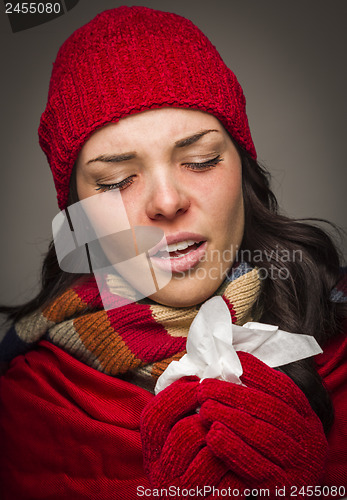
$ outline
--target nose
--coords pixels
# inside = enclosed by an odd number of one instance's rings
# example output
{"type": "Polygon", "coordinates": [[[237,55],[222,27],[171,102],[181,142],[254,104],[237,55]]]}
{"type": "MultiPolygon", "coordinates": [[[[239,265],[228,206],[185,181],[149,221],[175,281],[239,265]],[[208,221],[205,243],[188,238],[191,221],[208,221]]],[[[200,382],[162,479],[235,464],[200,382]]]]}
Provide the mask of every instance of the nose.
{"type": "Polygon", "coordinates": [[[148,217],[153,220],[161,220],[163,219],[172,220],[186,212],[190,206],[190,202],[187,190],[177,179],[173,179],[170,177],[164,177],[162,174],[159,179],[157,179],[151,183],[151,188],[148,194],[148,198],[146,210],[148,217]]]}

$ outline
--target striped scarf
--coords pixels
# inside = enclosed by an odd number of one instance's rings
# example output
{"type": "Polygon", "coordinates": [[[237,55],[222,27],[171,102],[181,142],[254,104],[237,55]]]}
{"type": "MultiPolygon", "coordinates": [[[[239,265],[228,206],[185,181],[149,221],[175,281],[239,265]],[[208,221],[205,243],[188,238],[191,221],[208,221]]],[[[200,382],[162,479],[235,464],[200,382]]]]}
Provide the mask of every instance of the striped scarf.
{"type": "MultiPolygon", "coordinates": [[[[184,355],[186,340],[191,323],[197,314],[200,306],[181,308],[164,306],[147,299],[104,311],[94,278],[90,278],[83,283],[68,289],[45,308],[21,319],[9,330],[0,344],[1,357],[6,361],[35,347],[38,342],[43,339],[53,343],[87,365],[112,376],[118,376],[150,390],[154,387],[156,380],[172,360],[178,360],[184,355]]],[[[230,311],[233,323],[241,325],[253,319],[252,308],[260,292],[260,281],[257,269],[242,263],[233,268],[216,293],[223,297],[230,311]]],[[[125,300],[118,296],[119,301],[125,300]]]]}

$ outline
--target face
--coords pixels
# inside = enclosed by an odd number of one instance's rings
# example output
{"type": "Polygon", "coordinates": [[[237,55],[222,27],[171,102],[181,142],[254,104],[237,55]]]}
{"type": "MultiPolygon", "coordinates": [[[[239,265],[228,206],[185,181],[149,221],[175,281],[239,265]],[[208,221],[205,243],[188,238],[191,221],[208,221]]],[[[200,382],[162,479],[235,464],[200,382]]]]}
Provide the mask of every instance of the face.
{"type": "Polygon", "coordinates": [[[241,159],[229,136],[221,124],[214,116],[200,111],[174,108],[162,108],[128,116],[116,123],[111,123],[96,131],[87,141],[81,149],[76,167],[77,190],[80,201],[105,191],[119,190],[131,226],[142,226],[163,231],[166,237],[169,254],[159,250],[151,257],[159,269],[169,270],[173,273],[170,282],[150,297],[159,303],[177,307],[191,306],[207,300],[219,287],[232,264],[243,236],[244,224],[244,213],[242,189],[241,159]]]}

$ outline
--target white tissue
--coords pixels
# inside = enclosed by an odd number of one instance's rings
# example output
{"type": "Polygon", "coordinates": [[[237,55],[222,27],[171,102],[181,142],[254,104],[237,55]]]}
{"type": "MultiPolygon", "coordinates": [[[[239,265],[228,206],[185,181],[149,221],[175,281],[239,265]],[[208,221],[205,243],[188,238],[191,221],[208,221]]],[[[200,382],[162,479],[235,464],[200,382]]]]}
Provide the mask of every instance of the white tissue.
{"type": "Polygon", "coordinates": [[[241,384],[240,377],[243,371],[236,351],[244,351],[250,353],[271,367],[276,367],[302,359],[319,354],[322,350],[316,340],[311,336],[282,331],[276,326],[253,322],[248,322],[243,327],[232,324],[229,310],[223,299],[218,296],[210,299],[202,305],[189,330],[186,349],[187,353],[178,361],[173,361],[158,379],[155,389],[155,395],[175,381],[184,376],[195,375],[201,379],[208,378],[213,378],[241,384]]]}

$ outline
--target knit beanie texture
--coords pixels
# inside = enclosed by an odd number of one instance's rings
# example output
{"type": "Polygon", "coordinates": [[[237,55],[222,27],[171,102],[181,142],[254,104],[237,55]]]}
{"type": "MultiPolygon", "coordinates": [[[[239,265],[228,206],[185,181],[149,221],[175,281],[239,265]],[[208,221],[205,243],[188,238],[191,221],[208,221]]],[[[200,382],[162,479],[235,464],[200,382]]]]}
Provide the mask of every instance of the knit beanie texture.
{"type": "Polygon", "coordinates": [[[215,48],[202,32],[190,21],[180,16],[143,7],[121,7],[100,13],[90,22],[73,33],[60,48],[52,72],[46,109],[42,115],[39,128],[39,138],[40,144],[48,159],[53,175],[60,209],[65,209],[67,203],[71,173],[81,147],[95,130],[110,122],[116,122],[123,117],[146,110],[167,107],[188,108],[208,112],[217,117],[236,142],[256,158],[245,109],[245,99],[241,87],[232,71],[228,69],[215,48]]]}

